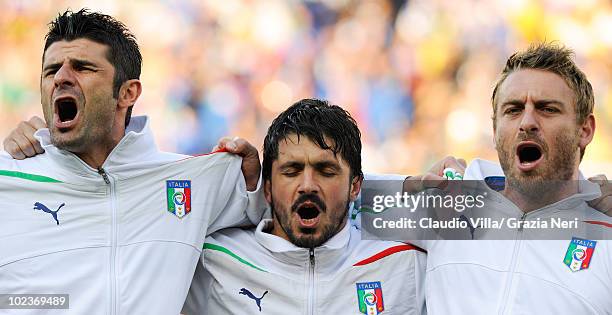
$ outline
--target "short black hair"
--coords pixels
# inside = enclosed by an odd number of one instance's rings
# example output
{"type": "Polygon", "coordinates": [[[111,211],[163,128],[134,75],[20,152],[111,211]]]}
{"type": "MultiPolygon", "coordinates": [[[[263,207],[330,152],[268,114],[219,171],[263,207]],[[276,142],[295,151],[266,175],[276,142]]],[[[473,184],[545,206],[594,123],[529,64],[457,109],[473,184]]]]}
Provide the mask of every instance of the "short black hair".
{"type": "MultiPolygon", "coordinates": [[[[118,98],[120,88],[123,83],[128,80],[140,78],[142,63],[142,57],[135,36],[129,31],[125,25],[111,16],[96,12],[92,12],[84,8],[75,13],[69,9],[64,12],[59,14],[56,19],[49,23],[49,30],[45,38],[45,44],[43,54],[43,60],[45,51],[54,43],[60,41],[70,41],[83,38],[108,46],[107,60],[112,64],[115,69],[115,73],[113,81],[113,97],[118,98]]],[[[130,106],[126,114],[125,125],[126,127],[129,123],[133,106],[130,106]]]]}
{"type": "Polygon", "coordinates": [[[339,154],[349,165],[351,172],[351,178],[357,176],[362,177],[361,156],[361,135],[356,122],[347,111],[336,105],[331,105],[326,101],[314,99],[302,99],[291,106],[283,112],[274,120],[269,128],[264,141],[262,171],[264,180],[270,180],[273,161],[278,159],[279,142],[294,134],[298,136],[306,136],[324,150],[332,150],[334,154],[339,154]],[[332,142],[330,147],[325,141],[326,136],[332,142]]]}

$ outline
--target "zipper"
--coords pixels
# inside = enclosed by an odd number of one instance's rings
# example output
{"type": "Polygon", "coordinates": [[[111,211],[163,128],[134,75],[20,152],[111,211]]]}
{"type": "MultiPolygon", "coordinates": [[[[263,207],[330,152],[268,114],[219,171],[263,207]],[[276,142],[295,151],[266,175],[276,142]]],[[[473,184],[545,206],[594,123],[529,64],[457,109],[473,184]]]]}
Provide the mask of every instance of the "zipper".
{"type": "Polygon", "coordinates": [[[101,166],[98,170],[98,174],[100,174],[103,178],[106,184],[109,185],[111,184],[108,176],[104,169],[101,166]]]}
{"type": "Polygon", "coordinates": [[[315,286],[315,261],[314,248],[310,248],[309,253],[309,282],[308,305],[308,310],[307,314],[315,314],[314,306],[315,286]]]}
{"type": "Polygon", "coordinates": [[[505,314],[509,298],[510,293],[512,289],[514,274],[518,260],[517,256],[520,249],[521,241],[522,241],[523,223],[527,214],[527,213],[523,212],[523,214],[520,218],[520,225],[518,230],[517,237],[513,251],[511,259],[511,263],[508,277],[510,278],[506,282],[506,284],[503,295],[502,295],[504,299],[502,303],[502,308],[499,314],[505,314]]]}
{"type": "MultiPolygon", "coordinates": [[[[109,274],[111,286],[110,299],[110,314],[113,315],[118,314],[119,305],[118,304],[117,279],[118,277],[116,268],[117,262],[117,227],[116,192],[115,183],[111,176],[106,172],[102,166],[96,169],[86,163],[75,154],[71,152],[68,152],[75,160],[88,170],[95,172],[101,176],[106,184],[109,186],[110,193],[111,215],[111,245],[110,272],[109,274]]],[[[108,155],[105,162],[109,160],[116,150],[125,142],[127,137],[125,135],[108,155]]]]}
{"type": "Polygon", "coordinates": [[[111,215],[112,220],[111,227],[111,246],[110,269],[110,281],[111,285],[110,300],[110,314],[118,314],[117,282],[117,271],[116,267],[117,263],[117,220],[115,183],[101,166],[97,171],[101,175],[105,182],[109,187],[110,193],[111,215]]]}
{"type": "Polygon", "coordinates": [[[524,221],[528,215],[532,217],[536,214],[545,211],[550,207],[546,206],[529,212],[528,213],[524,212],[520,218],[520,225],[518,229],[517,238],[513,252],[511,263],[511,267],[509,277],[510,278],[507,283],[504,292],[504,299],[502,304],[502,308],[500,314],[504,314],[506,311],[510,293],[511,293],[514,275],[517,263],[518,263],[518,253],[520,250],[520,246],[522,242],[524,221]]]}

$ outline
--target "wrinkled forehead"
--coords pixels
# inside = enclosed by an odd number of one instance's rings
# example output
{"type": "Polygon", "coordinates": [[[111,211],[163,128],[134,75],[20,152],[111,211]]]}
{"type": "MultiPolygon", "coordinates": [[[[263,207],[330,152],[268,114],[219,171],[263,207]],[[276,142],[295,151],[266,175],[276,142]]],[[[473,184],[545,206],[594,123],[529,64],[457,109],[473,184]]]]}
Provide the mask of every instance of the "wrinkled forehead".
{"type": "Polygon", "coordinates": [[[498,108],[506,102],[513,101],[520,101],[524,102],[531,101],[535,102],[543,100],[550,100],[558,102],[567,106],[572,106],[575,102],[575,93],[561,76],[555,73],[549,71],[532,69],[521,69],[510,73],[500,86],[497,102],[498,108]]]}
{"type": "Polygon", "coordinates": [[[341,157],[333,152],[334,144],[333,140],[332,140],[327,137],[324,138],[325,145],[330,148],[323,148],[317,142],[306,135],[293,133],[288,135],[284,138],[279,140],[278,144],[279,160],[280,157],[297,156],[307,157],[306,156],[337,160],[341,157]]]}
{"type": "Polygon", "coordinates": [[[107,57],[108,56],[109,46],[84,38],[81,38],[69,41],[63,40],[52,43],[43,54],[43,66],[48,64],[59,63],[69,60],[82,60],[100,63],[110,64],[107,57]]]}
{"type": "Polygon", "coordinates": [[[311,165],[332,164],[337,165],[339,168],[348,170],[349,168],[348,162],[339,154],[333,153],[334,141],[326,137],[324,140],[329,149],[324,149],[317,143],[307,136],[302,135],[291,134],[278,142],[278,158],[272,163],[278,166],[288,163],[297,163],[305,165],[307,164],[311,165]]]}

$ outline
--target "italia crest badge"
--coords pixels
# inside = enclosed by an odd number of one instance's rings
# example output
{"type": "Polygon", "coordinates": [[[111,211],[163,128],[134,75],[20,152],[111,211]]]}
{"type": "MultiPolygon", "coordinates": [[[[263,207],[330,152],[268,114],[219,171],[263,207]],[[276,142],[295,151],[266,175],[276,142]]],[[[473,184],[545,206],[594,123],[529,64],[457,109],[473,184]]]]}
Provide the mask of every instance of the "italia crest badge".
{"type": "Polygon", "coordinates": [[[573,237],[566,252],[564,260],[564,264],[568,266],[572,271],[579,271],[583,269],[587,269],[589,267],[596,245],[596,241],[589,240],[573,237]]]}
{"type": "Polygon", "coordinates": [[[368,282],[364,283],[356,283],[357,293],[360,313],[368,315],[374,315],[382,313],[384,310],[382,287],[380,282],[368,282]]]}
{"type": "Polygon", "coordinates": [[[166,180],[167,186],[166,192],[167,196],[167,204],[168,212],[172,213],[179,218],[182,218],[191,212],[191,180],[166,180]]]}

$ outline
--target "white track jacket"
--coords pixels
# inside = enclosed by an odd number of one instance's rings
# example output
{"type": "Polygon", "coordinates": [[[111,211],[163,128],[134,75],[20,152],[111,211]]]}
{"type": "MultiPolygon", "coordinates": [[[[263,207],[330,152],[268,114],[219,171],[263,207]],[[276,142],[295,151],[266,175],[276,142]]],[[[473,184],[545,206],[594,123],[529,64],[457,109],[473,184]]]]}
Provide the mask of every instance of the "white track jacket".
{"type": "Polygon", "coordinates": [[[202,262],[198,267],[184,310],[187,315],[204,314],[389,314],[421,314],[424,308],[422,287],[424,272],[425,254],[414,246],[398,242],[362,240],[360,231],[349,224],[323,245],[312,250],[297,247],[288,241],[263,231],[270,227],[271,220],[264,220],[254,229],[227,229],[213,234],[206,239],[202,262]]]}
{"type": "Polygon", "coordinates": [[[206,235],[222,228],[257,222],[265,208],[265,199],[258,193],[247,193],[239,157],[221,153],[198,157],[187,157],[158,151],[145,119],[134,117],[131,124],[132,131],[128,132],[109,156],[100,170],[93,169],[72,154],[58,149],[50,144],[48,129],[39,130],[36,134],[47,153],[21,161],[14,160],[4,153],[0,155],[0,294],[69,294],[69,310],[18,310],[0,309],[0,314],[178,314],[183,306],[206,235]],[[250,221],[244,209],[249,209],[250,221]]]}
{"type": "MultiPolygon", "coordinates": [[[[509,217],[526,220],[545,219],[551,216],[563,217],[565,212],[569,215],[579,214],[584,220],[580,223],[590,226],[600,238],[587,240],[523,240],[526,230],[517,229],[516,240],[428,241],[421,245],[428,250],[427,261],[426,290],[427,309],[430,314],[612,314],[612,245],[610,239],[612,224],[610,218],[589,207],[586,202],[599,196],[599,188],[595,184],[584,182],[580,193],[548,206],[525,214],[510,201],[494,191],[490,191],[496,206],[505,209],[509,217]]],[[[494,164],[479,159],[468,166],[465,179],[482,179],[492,175],[499,175],[494,164]]]]}

